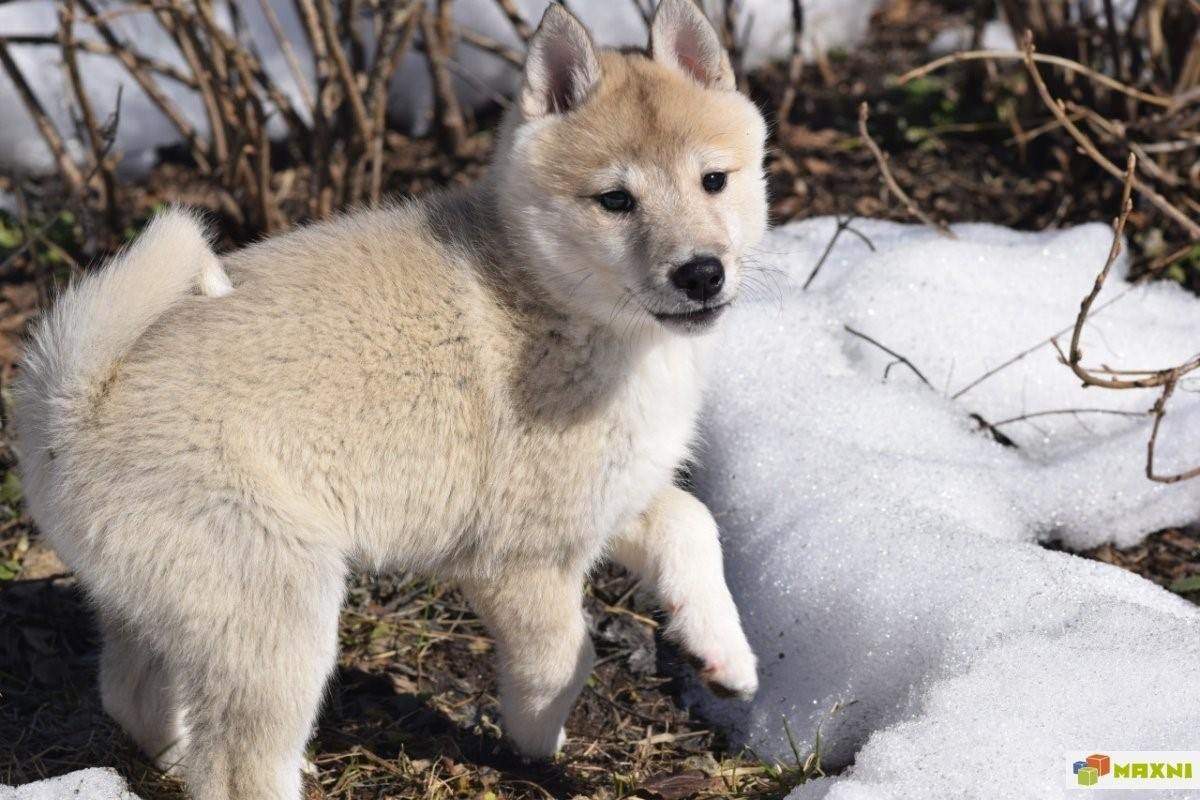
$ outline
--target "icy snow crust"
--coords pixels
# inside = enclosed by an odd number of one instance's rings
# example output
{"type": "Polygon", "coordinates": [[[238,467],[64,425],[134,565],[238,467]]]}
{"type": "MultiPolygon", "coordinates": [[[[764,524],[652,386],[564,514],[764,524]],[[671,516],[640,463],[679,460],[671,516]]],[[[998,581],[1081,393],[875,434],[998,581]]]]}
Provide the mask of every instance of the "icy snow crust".
{"type": "Polygon", "coordinates": [[[16,788],[0,786],[0,800],[138,800],[137,796],[129,791],[125,781],[114,770],[94,768],[79,771],[63,776],[32,783],[16,788]]]}
{"type": "MultiPolygon", "coordinates": [[[[154,148],[179,141],[178,133],[115,59],[80,52],[79,59],[83,81],[99,116],[106,117],[115,106],[118,87],[123,87],[121,122],[114,150],[126,157],[122,167],[134,173],[148,169],[154,163],[154,148]]],[[[71,122],[71,91],[63,75],[58,47],[12,46],[13,56],[77,158],[87,151],[71,122]]],[[[849,47],[865,36],[870,16],[880,0],[806,0],[804,49],[809,58],[819,51],[849,47]]],[[[780,0],[747,0],[739,4],[739,37],[748,67],[789,57],[792,44],[791,4],[780,0]]],[[[18,167],[39,173],[53,169],[51,157],[6,75],[0,72],[0,167],[18,167]]],[[[455,51],[453,64],[457,85],[462,102],[477,107],[497,97],[510,96],[518,85],[519,73],[499,56],[464,45],[455,51]]],[[[428,68],[422,56],[410,53],[395,74],[388,105],[394,122],[418,134],[428,129],[432,97],[428,68]]],[[[647,36],[646,25],[631,1],[581,2],[572,6],[601,46],[645,45],[647,36]]],[[[264,68],[298,109],[305,108],[297,82],[258,3],[249,2],[237,6],[244,19],[245,44],[261,55],[264,68]]],[[[186,63],[148,12],[117,15],[111,22],[116,33],[142,53],[186,70],[186,63]]],[[[452,7],[456,24],[520,51],[522,44],[494,0],[457,0],[452,7]]],[[[58,27],[55,4],[49,0],[18,0],[0,5],[0,31],[13,35],[54,35],[58,27]]],[[[272,0],[272,6],[302,65],[304,83],[313,86],[312,60],[294,3],[272,0]]],[[[156,81],[200,134],[207,137],[208,121],[198,95],[168,79],[156,81]]],[[[516,0],[526,20],[535,25],[550,0],[516,0]]],[[[216,3],[217,23],[230,30],[227,5],[216,3]]],[[[75,29],[80,39],[97,38],[90,26],[81,24],[75,29]]],[[[710,0],[705,4],[714,19],[719,19],[720,3],[710,0]]]]}
{"type": "MultiPolygon", "coordinates": [[[[797,788],[794,798],[1046,798],[1066,794],[1064,754],[1112,749],[1200,749],[1200,613],[1188,603],[1123,570],[1042,548],[1034,541],[1060,539],[1074,547],[1134,542],[1150,531],[1200,519],[1200,481],[1163,487],[1142,476],[1149,420],[1094,414],[1043,417],[1002,427],[1020,449],[1001,447],[968,416],[974,411],[993,423],[1021,414],[1067,407],[1146,411],[1154,393],[1084,390],[1046,346],[952,401],[946,395],[1071,323],[1107,253],[1112,234],[1101,224],[1036,235],[980,225],[956,226],[960,241],[948,241],[926,228],[862,221],[853,224],[876,248],[845,232],[808,292],[799,289],[835,230],[828,217],[785,227],[768,237],[755,261],[770,272],[748,273],[755,284],[720,332],[697,485],[722,527],[729,579],[761,664],[762,690],[750,706],[708,701],[706,710],[764,757],[790,759],[784,720],[804,747],[820,724],[827,765],[855,764],[842,775],[797,788]],[[890,355],[843,330],[847,324],[910,359],[934,387],[927,387],[890,355]]],[[[1143,368],[1174,365],[1200,349],[1200,302],[1172,284],[1137,288],[1097,317],[1083,336],[1084,363],[1143,368]]],[[[1161,471],[1200,464],[1200,404],[1193,384],[1178,393],[1160,435],[1161,471]]],[[[1097,306],[1126,288],[1120,263],[1097,306]]]]}

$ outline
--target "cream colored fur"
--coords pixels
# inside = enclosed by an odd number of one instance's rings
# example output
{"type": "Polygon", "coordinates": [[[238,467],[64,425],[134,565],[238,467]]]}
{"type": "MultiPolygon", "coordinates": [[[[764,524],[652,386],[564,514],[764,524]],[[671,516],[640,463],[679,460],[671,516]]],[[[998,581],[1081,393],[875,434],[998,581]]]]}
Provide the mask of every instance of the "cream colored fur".
{"type": "Polygon", "coordinates": [[[697,659],[707,682],[746,697],[756,689],[755,663],[724,581],[716,525],[704,506],[672,483],[693,441],[711,320],[680,315],[718,307],[737,295],[741,258],[765,230],[762,117],[737,91],[716,35],[689,0],[663,0],[653,27],[651,55],[596,51],[582,25],[553,5],[535,36],[518,108],[507,121],[492,171],[475,188],[400,206],[357,213],[277,237],[216,260],[198,220],[179,210],[160,215],[128,252],[66,291],[34,332],[17,395],[17,427],[32,514],[94,600],[105,636],[100,690],[106,707],[145,751],[182,770],[197,800],[299,800],[303,753],[336,655],[338,613],[350,569],[406,570],[458,581],[498,642],[503,727],[520,753],[545,758],[561,748],[565,718],[593,662],[580,603],[585,573],[610,553],[657,589],[673,619],[669,632],[697,659]],[[679,265],[702,254],[726,265],[721,294],[693,301],[671,281],[679,265]],[[605,211],[596,197],[620,187],[637,199],[631,212],[605,211]],[[702,174],[727,172],[722,191],[701,188],[702,174]]]}

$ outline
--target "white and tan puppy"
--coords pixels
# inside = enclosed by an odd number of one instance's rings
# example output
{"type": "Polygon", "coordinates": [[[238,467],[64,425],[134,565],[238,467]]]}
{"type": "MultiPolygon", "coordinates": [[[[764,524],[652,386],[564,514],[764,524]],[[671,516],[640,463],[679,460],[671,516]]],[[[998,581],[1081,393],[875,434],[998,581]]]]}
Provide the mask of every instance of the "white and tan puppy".
{"type": "Polygon", "coordinates": [[[765,232],[764,119],[736,87],[715,31],[689,0],[662,0],[646,53],[599,51],[568,11],[552,5],[532,41],[520,96],[504,127],[492,170],[473,188],[307,227],[216,259],[197,220],[178,210],[159,216],[129,252],[66,291],[34,332],[17,397],[17,422],[27,493],[35,519],[94,599],[104,633],[100,684],[105,707],[147,752],[182,769],[197,800],[299,800],[303,755],[336,654],[339,606],[350,569],[405,570],[457,581],[497,639],[503,726],[520,753],[545,758],[562,747],[564,720],[593,663],[580,602],[585,575],[601,558],[612,556],[654,586],[673,619],[669,633],[698,660],[708,683],[746,697],[756,689],[755,662],[724,581],[716,525],[705,507],[672,483],[693,439],[709,330],[740,289],[742,256],[765,232]]]}

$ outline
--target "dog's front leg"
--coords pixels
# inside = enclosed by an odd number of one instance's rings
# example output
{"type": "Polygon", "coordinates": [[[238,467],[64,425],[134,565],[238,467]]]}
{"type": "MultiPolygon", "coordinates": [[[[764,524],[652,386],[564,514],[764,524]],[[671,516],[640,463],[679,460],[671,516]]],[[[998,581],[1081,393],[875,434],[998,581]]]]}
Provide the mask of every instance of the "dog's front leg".
{"type": "Polygon", "coordinates": [[[757,689],[756,659],[743,632],[736,607],[724,579],[723,564],[716,523],[707,508],[691,494],[673,486],[659,494],[645,512],[616,536],[611,547],[614,559],[653,587],[671,619],[665,635],[677,642],[697,661],[700,675],[716,693],[750,699],[757,689]]]}
{"type": "Polygon", "coordinates": [[[541,759],[555,755],[565,743],[564,724],[572,705],[590,673],[595,656],[582,612],[583,569],[553,567],[520,570],[485,581],[478,581],[463,585],[469,600],[496,640],[499,662],[499,688],[504,731],[519,752],[527,757],[541,759]]]}

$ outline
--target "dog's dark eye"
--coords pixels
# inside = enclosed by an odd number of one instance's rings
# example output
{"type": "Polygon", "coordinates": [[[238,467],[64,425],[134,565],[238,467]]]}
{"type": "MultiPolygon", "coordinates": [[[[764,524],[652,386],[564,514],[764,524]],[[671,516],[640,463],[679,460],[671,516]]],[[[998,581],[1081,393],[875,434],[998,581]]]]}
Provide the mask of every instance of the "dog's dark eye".
{"type": "Polygon", "coordinates": [[[634,208],[635,204],[633,197],[627,192],[622,190],[612,190],[599,195],[596,199],[606,211],[617,213],[628,212],[634,208]]]}
{"type": "Polygon", "coordinates": [[[716,193],[721,191],[726,187],[727,174],[724,172],[710,172],[703,175],[702,180],[702,185],[705,191],[712,193],[716,193]]]}

